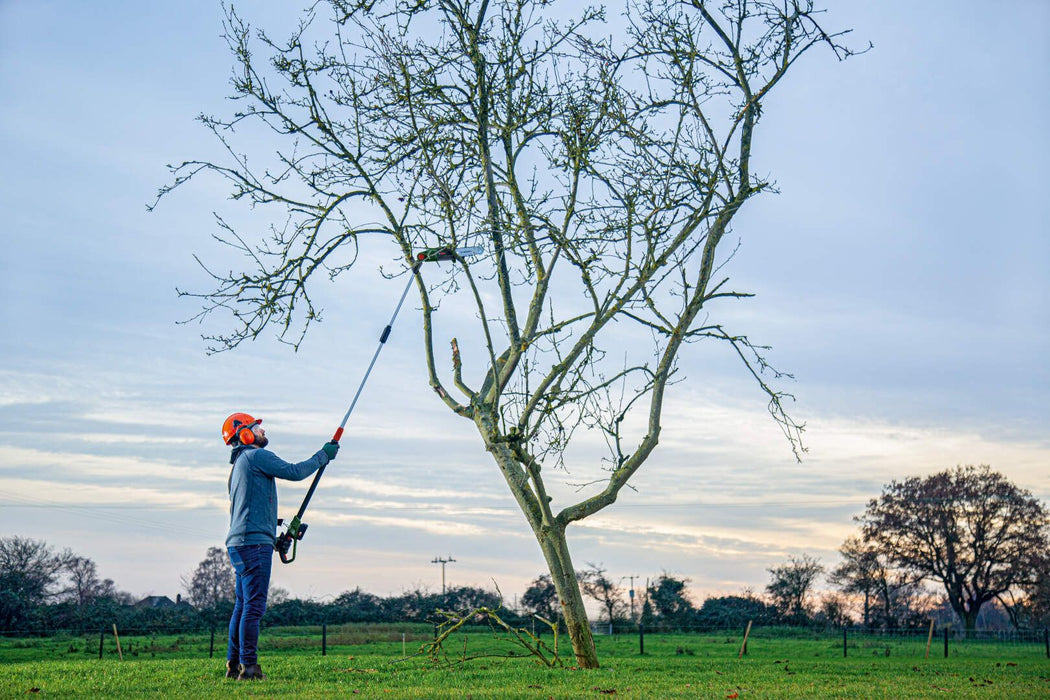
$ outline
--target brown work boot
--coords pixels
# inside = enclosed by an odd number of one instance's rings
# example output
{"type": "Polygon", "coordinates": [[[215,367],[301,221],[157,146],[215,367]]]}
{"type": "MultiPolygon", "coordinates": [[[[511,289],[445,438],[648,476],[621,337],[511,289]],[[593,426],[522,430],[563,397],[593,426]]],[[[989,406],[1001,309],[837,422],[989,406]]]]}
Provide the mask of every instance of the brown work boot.
{"type": "Polygon", "coordinates": [[[226,666],[226,679],[237,679],[239,676],[241,668],[240,664],[236,661],[228,660],[226,666]]]}
{"type": "Polygon", "coordinates": [[[263,680],[268,677],[261,671],[261,667],[257,664],[242,665],[238,680],[263,680]]]}

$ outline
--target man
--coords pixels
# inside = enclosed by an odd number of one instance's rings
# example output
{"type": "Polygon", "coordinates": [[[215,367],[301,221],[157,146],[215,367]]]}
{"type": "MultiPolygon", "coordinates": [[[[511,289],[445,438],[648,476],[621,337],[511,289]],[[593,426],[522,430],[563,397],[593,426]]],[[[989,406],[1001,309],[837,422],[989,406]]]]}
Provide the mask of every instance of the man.
{"type": "Polygon", "coordinates": [[[303,480],[336,457],[339,447],[337,442],[329,442],[309,459],[295,464],[284,461],[265,448],[269,444],[261,421],[245,413],[234,413],[225,420],[222,429],[223,440],[232,448],[230,460],[232,465],[228,483],[231,519],[226,544],[235,573],[235,606],[230,620],[226,677],[242,680],[265,679],[256,658],[260,621],[265,612],[277,526],[277,499],[275,478],[297,481],[303,480]]]}

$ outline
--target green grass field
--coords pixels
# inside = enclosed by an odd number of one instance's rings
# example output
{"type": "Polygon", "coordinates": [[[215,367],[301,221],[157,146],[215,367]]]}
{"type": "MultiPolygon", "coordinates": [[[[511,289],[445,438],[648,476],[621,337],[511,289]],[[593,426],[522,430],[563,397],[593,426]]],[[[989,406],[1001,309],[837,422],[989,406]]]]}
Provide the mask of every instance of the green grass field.
{"type": "Polygon", "coordinates": [[[488,633],[457,634],[445,648],[447,654],[438,665],[424,654],[403,660],[403,649],[413,655],[428,638],[428,628],[356,627],[329,629],[327,655],[321,656],[319,628],[264,630],[259,659],[269,679],[251,683],[224,680],[224,640],[219,632],[214,658],[209,658],[209,635],[121,637],[124,660],[120,662],[112,634],[105,636],[103,659],[98,659],[99,635],[0,641],[0,697],[35,695],[58,696],[173,696],[214,697],[234,695],[314,697],[353,696],[389,698],[566,698],[587,697],[674,698],[900,698],[936,697],[1027,698],[1050,697],[1050,662],[1041,644],[952,643],[948,659],[943,656],[943,645],[936,637],[929,658],[925,658],[926,639],[862,637],[850,640],[844,659],[841,637],[816,638],[811,635],[751,637],[747,655],[739,659],[740,635],[647,635],[644,655],[639,656],[637,636],[596,638],[602,669],[586,671],[572,669],[568,645],[562,645],[565,668],[548,669],[523,656],[524,649],[488,633]]]}

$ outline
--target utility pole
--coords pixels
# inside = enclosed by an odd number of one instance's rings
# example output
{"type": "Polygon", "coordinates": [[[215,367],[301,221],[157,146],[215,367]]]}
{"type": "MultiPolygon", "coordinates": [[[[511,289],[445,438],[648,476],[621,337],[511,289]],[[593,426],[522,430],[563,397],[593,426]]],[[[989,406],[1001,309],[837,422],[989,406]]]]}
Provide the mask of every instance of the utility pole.
{"type": "Polygon", "coordinates": [[[646,577],[646,581],[644,591],[644,600],[642,610],[642,614],[644,614],[645,606],[649,601],[650,581],[648,577],[646,577]]]}
{"type": "Polygon", "coordinates": [[[445,568],[447,563],[455,562],[456,560],[450,557],[446,558],[437,557],[432,560],[432,563],[440,563],[442,567],[442,598],[444,602],[446,590],[445,568]]]}
{"type": "Polygon", "coordinates": [[[624,577],[630,580],[629,596],[630,606],[630,617],[632,622],[635,622],[635,599],[634,580],[641,577],[638,575],[631,575],[624,577]]]}

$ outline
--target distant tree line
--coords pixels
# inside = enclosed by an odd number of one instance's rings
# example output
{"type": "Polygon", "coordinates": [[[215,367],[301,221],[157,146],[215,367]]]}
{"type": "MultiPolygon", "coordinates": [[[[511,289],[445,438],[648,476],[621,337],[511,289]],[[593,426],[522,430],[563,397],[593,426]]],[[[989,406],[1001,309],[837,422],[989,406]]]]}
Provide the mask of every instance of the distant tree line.
{"type": "MultiPolygon", "coordinates": [[[[956,624],[970,634],[981,624],[1012,625],[1015,629],[1050,627],[1050,542],[1047,510],[1040,502],[985,466],[956,468],[925,477],[891,482],[857,519],[861,530],[842,543],[840,563],[828,573],[818,559],[805,554],[768,569],[769,581],[761,596],[748,589],[738,595],[712,596],[696,606],[688,590],[688,581],[666,572],[644,585],[637,598],[631,598],[623,579],[614,579],[603,565],[590,563],[576,574],[581,590],[600,608],[599,620],[611,625],[645,624],[649,629],[721,629],[746,625],[861,626],[884,629],[919,628],[935,619],[956,624]],[[822,578],[832,587],[817,589],[822,578]]],[[[67,550],[58,551],[41,541],[15,536],[0,538],[0,632],[47,633],[58,630],[95,630],[115,623],[128,630],[153,631],[222,626],[231,613],[235,577],[224,549],[211,547],[195,571],[181,579],[187,598],[158,608],[119,590],[111,579],[100,579],[94,561],[67,550]]],[[[496,592],[470,586],[452,587],[443,594],[416,589],[384,598],[355,588],[327,602],[291,599],[283,589],[273,588],[264,623],[269,626],[386,622],[438,622],[442,612],[504,607],[506,622],[525,625],[533,615],[555,623],[562,609],[549,573],[534,579],[513,607],[496,592]]]]}
{"type": "MultiPolygon", "coordinates": [[[[708,598],[697,608],[686,591],[688,581],[665,573],[646,587],[639,620],[648,626],[660,628],[713,628],[757,624],[837,626],[852,625],[883,629],[923,627],[932,619],[956,625],[971,635],[979,624],[1009,624],[1017,629],[1050,627],[1050,518],[1044,504],[985,465],[960,467],[925,476],[890,482],[857,519],[861,532],[848,538],[840,548],[841,562],[829,572],[817,559],[805,554],[768,569],[770,578],[762,597],[746,590],[743,594],[708,598]],[[831,587],[818,593],[817,584],[823,580],[831,587]]],[[[577,574],[584,592],[600,604],[605,622],[629,622],[622,588],[610,582],[604,569],[594,566],[577,574]]],[[[549,616],[555,613],[556,600],[549,582],[542,576],[535,580],[523,599],[525,607],[549,616]]]]}
{"type": "Polygon", "coordinates": [[[86,611],[129,604],[133,600],[129,594],[119,591],[112,579],[100,579],[94,562],[69,550],[57,551],[45,542],[17,536],[0,538],[0,630],[36,629],[49,626],[58,617],[68,618],[72,614],[84,615],[86,611]]]}

